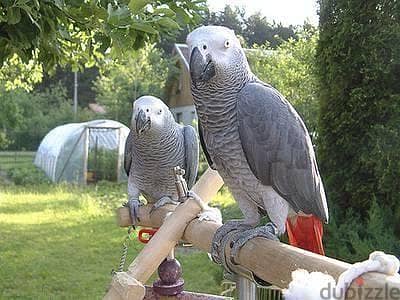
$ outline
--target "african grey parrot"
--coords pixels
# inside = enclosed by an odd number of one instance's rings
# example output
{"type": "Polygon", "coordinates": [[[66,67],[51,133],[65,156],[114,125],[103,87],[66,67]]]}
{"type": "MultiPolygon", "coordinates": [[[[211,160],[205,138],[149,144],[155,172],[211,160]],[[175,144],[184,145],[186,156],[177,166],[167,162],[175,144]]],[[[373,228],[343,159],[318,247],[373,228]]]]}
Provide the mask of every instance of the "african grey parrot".
{"type": "Polygon", "coordinates": [[[328,211],[324,189],[319,173],[312,144],[305,125],[295,110],[281,94],[271,86],[259,80],[251,71],[243,50],[233,31],[225,27],[215,26],[203,26],[190,33],[187,38],[190,54],[191,89],[199,120],[200,142],[210,165],[217,170],[233,195],[245,218],[244,220],[231,220],[219,229],[215,235],[212,247],[212,254],[215,261],[224,263],[225,258],[221,246],[227,233],[232,231],[236,238],[232,251],[232,261],[242,245],[251,238],[258,236],[274,239],[285,232],[285,223],[287,224],[290,243],[315,252],[323,253],[322,240],[322,221],[328,222],[328,211]],[[267,214],[271,222],[258,228],[261,216],[267,214]]]}
{"type": "Polygon", "coordinates": [[[134,101],[131,129],[126,141],[125,148],[124,165],[128,178],[128,204],[133,222],[137,222],[137,211],[139,204],[139,195],[142,194],[148,202],[154,204],[154,209],[169,203],[177,204],[178,199],[173,168],[179,166],[185,170],[185,178],[189,188],[193,186],[197,175],[199,151],[197,135],[195,129],[190,126],[183,126],[175,122],[172,114],[167,106],[158,98],[151,96],[143,96],[134,101]]]}

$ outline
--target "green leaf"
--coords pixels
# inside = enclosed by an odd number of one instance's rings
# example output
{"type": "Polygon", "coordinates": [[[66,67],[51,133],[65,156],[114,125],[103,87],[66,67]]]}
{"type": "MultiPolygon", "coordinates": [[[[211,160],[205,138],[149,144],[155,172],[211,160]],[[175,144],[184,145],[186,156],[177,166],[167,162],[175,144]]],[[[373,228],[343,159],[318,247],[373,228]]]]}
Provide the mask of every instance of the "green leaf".
{"type": "Polygon", "coordinates": [[[133,13],[135,14],[139,13],[141,9],[145,7],[147,4],[151,3],[151,0],[131,0],[128,5],[128,6],[133,13]]]}
{"type": "Polygon", "coordinates": [[[66,40],[71,41],[71,37],[68,31],[64,28],[59,28],[59,30],[58,30],[62,38],[66,40]]]}
{"type": "Polygon", "coordinates": [[[167,17],[174,17],[176,15],[174,11],[169,8],[161,7],[163,8],[157,8],[154,10],[154,14],[157,15],[157,14],[161,15],[165,15],[167,17]]]}
{"type": "Polygon", "coordinates": [[[141,31],[146,32],[152,34],[158,34],[158,31],[153,28],[153,27],[149,25],[144,23],[139,23],[135,22],[131,24],[131,28],[141,31]]]}
{"type": "Polygon", "coordinates": [[[127,7],[123,7],[119,7],[115,10],[109,7],[108,12],[108,22],[113,25],[118,27],[121,26],[125,26],[129,24],[130,22],[130,13],[127,7]]]}
{"type": "Polygon", "coordinates": [[[8,24],[13,25],[14,25],[20,22],[21,18],[20,8],[16,7],[9,7],[7,11],[7,16],[8,24]]]}
{"type": "Polygon", "coordinates": [[[180,29],[180,28],[179,24],[172,20],[171,18],[166,17],[161,19],[157,22],[162,26],[166,28],[164,29],[171,30],[175,30],[180,29]]]}

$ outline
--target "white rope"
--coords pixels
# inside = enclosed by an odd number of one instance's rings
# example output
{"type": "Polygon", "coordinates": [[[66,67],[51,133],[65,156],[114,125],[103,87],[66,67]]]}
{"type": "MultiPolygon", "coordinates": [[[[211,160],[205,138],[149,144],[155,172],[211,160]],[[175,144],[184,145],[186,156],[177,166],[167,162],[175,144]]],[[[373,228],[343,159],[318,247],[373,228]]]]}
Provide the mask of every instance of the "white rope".
{"type": "Polygon", "coordinates": [[[398,274],[400,266],[400,262],[395,256],[386,254],[380,251],[376,251],[370,254],[369,259],[363,262],[356,263],[340,275],[337,285],[332,276],[319,272],[313,272],[309,273],[308,271],[299,269],[292,273],[292,280],[289,285],[288,289],[283,290],[284,300],[321,300],[336,299],[334,300],[344,299],[347,290],[353,281],[364,273],[371,272],[377,272],[400,277],[398,274]]]}

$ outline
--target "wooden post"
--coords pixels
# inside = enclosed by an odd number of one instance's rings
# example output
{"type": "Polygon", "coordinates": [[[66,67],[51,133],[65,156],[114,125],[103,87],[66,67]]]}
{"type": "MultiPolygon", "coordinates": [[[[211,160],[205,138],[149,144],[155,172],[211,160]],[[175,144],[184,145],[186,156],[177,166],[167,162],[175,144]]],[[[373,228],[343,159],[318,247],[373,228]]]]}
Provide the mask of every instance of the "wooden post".
{"type": "MultiPolygon", "coordinates": [[[[127,297],[127,290],[132,290],[134,289],[144,291],[143,285],[138,286],[137,281],[142,284],[146,282],[164,259],[170,252],[181,238],[185,229],[190,222],[197,217],[201,210],[198,204],[194,201],[187,201],[176,207],[175,211],[166,218],[163,224],[157,232],[146,245],[129,267],[125,274],[117,273],[116,276],[129,277],[133,277],[137,282],[129,284],[127,280],[113,280],[110,289],[104,299],[142,299],[141,293],[137,292],[137,296],[127,297]]],[[[209,202],[211,199],[223,185],[222,179],[215,170],[208,169],[199,180],[192,189],[198,196],[202,198],[204,202],[209,202]]],[[[143,220],[149,221],[153,220],[153,216],[144,217],[143,212],[139,212],[139,218],[143,217],[143,220]]],[[[164,220],[165,216],[160,221],[164,220]]]]}
{"type": "Polygon", "coordinates": [[[83,153],[83,184],[86,185],[87,185],[87,180],[88,162],[89,146],[90,128],[85,126],[84,141],[83,148],[84,146],[83,153]]]}

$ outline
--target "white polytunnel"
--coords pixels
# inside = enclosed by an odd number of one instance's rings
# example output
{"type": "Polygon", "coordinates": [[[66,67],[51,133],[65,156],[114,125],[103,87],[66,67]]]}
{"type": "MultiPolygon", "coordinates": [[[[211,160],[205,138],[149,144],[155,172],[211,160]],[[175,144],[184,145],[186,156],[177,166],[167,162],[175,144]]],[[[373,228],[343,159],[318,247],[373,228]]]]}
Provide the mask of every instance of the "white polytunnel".
{"type": "Polygon", "coordinates": [[[34,163],[38,167],[42,169],[53,182],[60,182],[64,181],[68,182],[84,184],[101,180],[123,181],[127,178],[123,167],[125,142],[129,132],[129,128],[119,122],[111,120],[96,120],[88,122],[65,124],[52,129],[43,139],[37,151],[34,163]]]}

